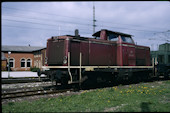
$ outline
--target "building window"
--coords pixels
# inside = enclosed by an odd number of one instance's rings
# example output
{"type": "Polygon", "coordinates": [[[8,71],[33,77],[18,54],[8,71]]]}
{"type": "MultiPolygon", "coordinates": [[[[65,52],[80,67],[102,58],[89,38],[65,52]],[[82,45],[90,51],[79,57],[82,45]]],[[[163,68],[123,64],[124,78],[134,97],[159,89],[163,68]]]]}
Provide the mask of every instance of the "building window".
{"type": "Polygon", "coordinates": [[[27,67],[31,67],[31,59],[27,59],[27,67]]]}
{"type": "Polygon", "coordinates": [[[12,58],[13,59],[9,59],[10,68],[11,66],[13,69],[14,65],[14,59],[12,58]]]}
{"type": "Polygon", "coordinates": [[[41,66],[41,61],[39,59],[39,67],[38,68],[42,67],[41,66]]]}
{"type": "Polygon", "coordinates": [[[36,61],[34,61],[34,67],[36,67],[36,61]]]}
{"type": "Polygon", "coordinates": [[[21,67],[25,67],[25,59],[21,59],[21,67]]]}
{"type": "Polygon", "coordinates": [[[39,64],[37,59],[37,62],[36,60],[37,68],[39,67],[39,64]]]}
{"type": "Polygon", "coordinates": [[[38,60],[34,61],[34,66],[37,67],[38,67],[38,60]]]}

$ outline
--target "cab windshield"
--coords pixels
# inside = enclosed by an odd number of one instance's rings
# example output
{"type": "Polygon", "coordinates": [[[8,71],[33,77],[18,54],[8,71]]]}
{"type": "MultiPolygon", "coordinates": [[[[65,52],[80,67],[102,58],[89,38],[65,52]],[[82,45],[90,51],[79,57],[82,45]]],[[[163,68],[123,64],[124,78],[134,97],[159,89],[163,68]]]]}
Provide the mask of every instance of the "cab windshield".
{"type": "Polygon", "coordinates": [[[125,42],[130,43],[134,43],[131,37],[121,36],[122,41],[125,42]]]}

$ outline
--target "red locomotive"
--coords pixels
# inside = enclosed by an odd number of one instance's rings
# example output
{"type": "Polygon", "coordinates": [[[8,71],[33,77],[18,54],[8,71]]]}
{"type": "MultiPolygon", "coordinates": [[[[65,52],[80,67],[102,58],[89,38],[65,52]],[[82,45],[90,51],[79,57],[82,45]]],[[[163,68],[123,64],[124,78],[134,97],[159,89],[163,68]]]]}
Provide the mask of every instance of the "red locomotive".
{"type": "Polygon", "coordinates": [[[119,32],[112,31],[104,29],[93,34],[94,38],[83,37],[75,33],[75,36],[70,35],[58,36],[54,36],[47,40],[47,55],[46,53],[47,61],[47,65],[42,67],[49,70],[37,72],[39,76],[44,72],[50,79],[54,80],[58,83],[64,84],[76,82],[82,83],[87,80],[93,79],[93,81],[97,82],[102,80],[112,82],[119,80],[120,81],[126,79],[132,81],[136,81],[139,79],[148,79],[153,70],[153,66],[151,65],[150,58],[150,48],[145,46],[140,46],[135,44],[132,38],[132,35],[119,32]],[[92,72],[93,74],[88,75],[92,72]]]}

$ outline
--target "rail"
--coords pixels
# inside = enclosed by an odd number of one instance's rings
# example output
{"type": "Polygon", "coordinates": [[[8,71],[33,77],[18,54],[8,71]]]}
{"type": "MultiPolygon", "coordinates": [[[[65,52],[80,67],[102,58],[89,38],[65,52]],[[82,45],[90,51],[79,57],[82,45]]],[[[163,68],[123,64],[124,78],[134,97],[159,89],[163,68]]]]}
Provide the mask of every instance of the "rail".
{"type": "Polygon", "coordinates": [[[7,99],[16,98],[25,97],[39,95],[52,94],[57,93],[61,93],[69,91],[72,91],[74,89],[65,89],[61,90],[36,90],[26,91],[14,92],[6,93],[2,93],[1,98],[2,99],[7,99]]]}
{"type": "Polygon", "coordinates": [[[9,78],[11,79],[7,78],[1,78],[1,83],[4,84],[8,84],[21,83],[27,83],[36,82],[49,81],[49,79],[47,78],[41,78],[41,80],[38,79],[40,78],[9,78]]]}

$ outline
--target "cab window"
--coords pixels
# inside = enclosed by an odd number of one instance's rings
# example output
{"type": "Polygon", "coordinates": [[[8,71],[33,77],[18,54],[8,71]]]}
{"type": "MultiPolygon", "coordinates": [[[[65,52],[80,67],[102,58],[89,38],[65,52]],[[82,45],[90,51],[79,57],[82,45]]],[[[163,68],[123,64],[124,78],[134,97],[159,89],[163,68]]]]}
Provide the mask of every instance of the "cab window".
{"type": "Polygon", "coordinates": [[[118,36],[112,33],[111,33],[109,34],[108,35],[108,40],[113,41],[118,41],[118,36]]]}
{"type": "Polygon", "coordinates": [[[100,37],[95,36],[95,39],[100,39],[100,37]]]}
{"type": "Polygon", "coordinates": [[[122,41],[125,42],[129,43],[133,43],[133,41],[131,37],[121,36],[122,41]]]}

